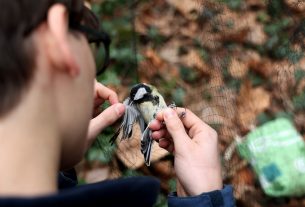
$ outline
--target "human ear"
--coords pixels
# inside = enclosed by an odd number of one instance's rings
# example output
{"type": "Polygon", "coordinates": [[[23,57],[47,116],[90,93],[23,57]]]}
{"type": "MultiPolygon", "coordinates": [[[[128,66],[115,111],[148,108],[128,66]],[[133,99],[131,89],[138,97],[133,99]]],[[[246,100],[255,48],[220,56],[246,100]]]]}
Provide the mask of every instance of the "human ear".
{"type": "Polygon", "coordinates": [[[51,40],[51,45],[49,44],[48,52],[50,55],[50,60],[55,66],[57,68],[63,69],[67,71],[70,75],[75,76],[79,73],[79,68],[74,57],[73,57],[69,42],[68,36],[69,32],[69,23],[68,14],[67,10],[64,5],[58,3],[54,5],[49,9],[47,17],[47,25],[49,33],[49,37],[52,41],[51,40]]]}

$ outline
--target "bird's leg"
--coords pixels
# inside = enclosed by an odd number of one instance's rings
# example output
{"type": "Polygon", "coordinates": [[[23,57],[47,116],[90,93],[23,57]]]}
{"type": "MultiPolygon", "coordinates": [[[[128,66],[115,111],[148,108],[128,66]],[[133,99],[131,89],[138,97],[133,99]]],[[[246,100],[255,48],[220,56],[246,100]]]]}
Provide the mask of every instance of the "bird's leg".
{"type": "MultiPolygon", "coordinates": [[[[174,102],[167,107],[171,108],[173,108],[171,109],[177,110],[177,107],[175,103],[174,102]]],[[[179,118],[184,118],[186,115],[186,108],[185,111],[178,114],[179,118]]]]}
{"type": "Polygon", "coordinates": [[[179,113],[178,117],[179,115],[179,118],[184,118],[186,116],[186,108],[184,108],[185,111],[180,113],[179,113]]]}

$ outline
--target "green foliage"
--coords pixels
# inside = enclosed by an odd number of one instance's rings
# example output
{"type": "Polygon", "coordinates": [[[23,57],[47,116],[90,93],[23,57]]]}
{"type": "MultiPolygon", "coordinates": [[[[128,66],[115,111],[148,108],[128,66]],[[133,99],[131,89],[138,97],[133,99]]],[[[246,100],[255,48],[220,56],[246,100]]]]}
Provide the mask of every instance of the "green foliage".
{"type": "Polygon", "coordinates": [[[123,177],[133,177],[138,176],[142,176],[144,175],[140,172],[136,170],[128,169],[126,169],[123,173],[123,177]]]}
{"type": "Polygon", "coordinates": [[[288,29],[292,26],[293,22],[292,18],[288,17],[284,18],[282,18],[271,22],[265,25],[265,31],[268,35],[269,37],[264,47],[265,50],[269,52],[272,57],[279,59],[288,58],[291,62],[295,62],[299,60],[302,56],[302,55],[292,49],[291,44],[290,37],[288,33],[288,29]]]}
{"type": "Polygon", "coordinates": [[[273,17],[277,17],[281,15],[282,14],[284,9],[284,5],[283,0],[268,0],[268,14],[273,17]]]}
{"type": "Polygon", "coordinates": [[[121,82],[116,71],[112,70],[107,70],[97,78],[97,80],[105,85],[117,85],[117,86],[121,84],[121,82]]]}
{"type": "Polygon", "coordinates": [[[256,119],[258,123],[258,125],[262,125],[272,120],[272,117],[268,114],[264,112],[262,112],[262,113],[258,115],[256,119]]]}
{"type": "Polygon", "coordinates": [[[248,74],[248,77],[251,82],[253,86],[254,87],[258,86],[264,83],[266,80],[265,80],[260,76],[256,73],[251,70],[250,70],[248,74]]]}
{"type": "Polygon", "coordinates": [[[172,94],[173,99],[174,103],[178,106],[183,106],[184,100],[186,93],[185,95],[185,90],[181,88],[178,88],[174,90],[172,94]]]}
{"type": "Polygon", "coordinates": [[[220,2],[222,2],[228,5],[229,8],[233,10],[237,10],[241,8],[242,4],[243,1],[241,0],[220,0],[220,2]]]}
{"type": "Polygon", "coordinates": [[[147,34],[147,35],[149,39],[150,40],[152,41],[154,46],[157,46],[161,44],[165,41],[166,37],[162,36],[159,31],[156,27],[151,26],[148,31],[147,34]]]}
{"type": "Polygon", "coordinates": [[[290,120],[293,121],[293,113],[289,112],[281,111],[273,115],[269,114],[265,112],[263,112],[257,116],[256,121],[257,119],[258,125],[262,125],[277,118],[285,118],[290,120]]]}
{"type": "Polygon", "coordinates": [[[301,69],[296,69],[294,72],[294,76],[297,83],[299,83],[304,77],[305,79],[305,71],[301,69]]]}
{"type": "Polygon", "coordinates": [[[155,207],[167,207],[167,197],[165,195],[161,194],[160,193],[157,199],[157,201],[154,206],[155,207]]]}
{"type": "Polygon", "coordinates": [[[193,82],[197,80],[198,78],[198,72],[195,70],[187,67],[181,66],[180,69],[180,75],[183,80],[187,82],[193,82]]]}
{"type": "Polygon", "coordinates": [[[293,117],[294,115],[292,114],[294,113],[281,111],[275,114],[276,119],[277,118],[285,118],[290,120],[293,121],[293,117]]]}
{"type": "MultiPolygon", "coordinates": [[[[110,81],[110,78],[106,78],[107,83],[112,82],[116,85],[121,84],[116,74],[120,74],[121,77],[125,76],[132,79],[137,79],[137,66],[136,62],[142,58],[140,54],[136,53],[135,52],[134,44],[137,40],[137,36],[134,32],[133,25],[133,11],[130,7],[130,2],[122,0],[107,0],[100,4],[93,4],[92,8],[95,13],[101,17],[101,28],[105,31],[110,35],[111,39],[110,56],[112,60],[110,65],[107,70],[111,71],[110,76],[115,78],[115,81],[110,81]],[[114,70],[116,73],[115,75],[114,70]]],[[[98,58],[102,56],[102,51],[99,52],[98,58]]],[[[104,81],[106,76],[98,80],[104,81]]]]}
{"type": "Polygon", "coordinates": [[[266,12],[262,11],[260,13],[259,11],[257,15],[257,19],[259,22],[266,23],[267,23],[269,19],[269,16],[266,12]]]}
{"type": "Polygon", "coordinates": [[[113,128],[106,128],[103,132],[103,133],[98,136],[96,141],[90,149],[86,154],[86,159],[89,161],[98,161],[104,164],[106,164],[110,162],[112,160],[116,147],[115,145],[111,145],[109,141],[112,136],[114,133],[115,132],[111,129],[113,128]]]}
{"type": "Polygon", "coordinates": [[[296,110],[304,110],[305,108],[305,91],[303,91],[300,95],[293,97],[293,105],[296,110]]]}

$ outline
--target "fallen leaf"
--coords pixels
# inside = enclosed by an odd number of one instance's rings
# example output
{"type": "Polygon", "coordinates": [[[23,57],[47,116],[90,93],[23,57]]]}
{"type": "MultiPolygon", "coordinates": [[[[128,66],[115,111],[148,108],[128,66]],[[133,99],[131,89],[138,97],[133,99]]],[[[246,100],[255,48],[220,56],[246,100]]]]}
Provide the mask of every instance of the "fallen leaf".
{"type": "Polygon", "coordinates": [[[181,56],[180,63],[190,68],[198,69],[197,70],[197,71],[203,74],[210,74],[210,67],[205,63],[203,59],[199,54],[197,50],[193,49],[191,49],[187,54],[182,57],[181,56]]]}
{"type": "Polygon", "coordinates": [[[85,181],[88,183],[94,183],[108,179],[110,174],[110,170],[109,166],[104,166],[97,168],[92,168],[94,169],[88,170],[85,174],[85,181]]]}
{"type": "Polygon", "coordinates": [[[244,76],[248,74],[247,73],[249,69],[248,64],[237,59],[238,58],[233,58],[231,62],[229,67],[229,71],[232,77],[240,79],[244,77],[244,76]]]}
{"type": "Polygon", "coordinates": [[[300,12],[304,12],[305,10],[305,2],[302,0],[285,0],[286,5],[291,8],[295,10],[296,11],[300,12]]]}
{"type": "Polygon", "coordinates": [[[167,160],[163,161],[159,161],[152,164],[152,167],[157,174],[161,177],[164,178],[170,178],[174,176],[174,173],[173,166],[170,160],[167,160]]]}
{"type": "Polygon", "coordinates": [[[264,27],[261,23],[257,21],[257,17],[255,12],[239,13],[233,12],[227,9],[226,11],[220,14],[217,18],[216,22],[220,31],[221,35],[221,41],[233,41],[242,43],[245,42],[258,45],[261,45],[265,43],[267,39],[267,36],[264,31],[264,27]]]}
{"type": "MultiPolygon", "coordinates": [[[[130,139],[119,141],[121,140],[117,139],[117,143],[118,147],[116,154],[118,157],[125,165],[126,166],[131,169],[136,169],[140,167],[144,164],[144,157],[140,150],[141,148],[141,142],[140,140],[141,136],[141,132],[139,126],[135,124],[132,137],[130,139]]],[[[165,156],[169,154],[168,151],[164,150],[165,149],[159,147],[159,145],[155,142],[154,142],[152,147],[151,156],[151,163],[152,163],[159,160],[165,156]]]]}
{"type": "Polygon", "coordinates": [[[251,126],[255,125],[256,117],[266,109],[270,106],[271,96],[264,88],[260,86],[260,87],[253,88],[250,81],[245,81],[241,87],[238,99],[237,98],[238,105],[238,109],[237,116],[240,126],[245,129],[249,129],[252,127],[251,126]]]}
{"type": "Polygon", "coordinates": [[[255,180],[255,176],[253,172],[248,168],[244,168],[240,170],[239,170],[236,175],[236,177],[235,175],[232,182],[237,185],[245,185],[254,186],[255,180]]]}
{"type": "Polygon", "coordinates": [[[181,12],[187,19],[192,20],[196,19],[200,13],[203,7],[201,5],[197,0],[166,0],[166,2],[167,2],[181,12]]]}

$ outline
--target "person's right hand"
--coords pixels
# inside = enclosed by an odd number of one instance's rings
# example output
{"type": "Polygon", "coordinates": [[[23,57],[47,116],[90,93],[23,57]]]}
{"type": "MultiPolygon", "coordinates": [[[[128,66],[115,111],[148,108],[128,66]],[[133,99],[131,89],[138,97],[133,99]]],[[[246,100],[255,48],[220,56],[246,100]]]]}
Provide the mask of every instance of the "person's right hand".
{"type": "Polygon", "coordinates": [[[175,157],[175,162],[174,166],[177,177],[177,192],[178,196],[194,196],[202,193],[216,190],[220,190],[223,188],[221,171],[221,167],[218,148],[218,139],[216,131],[202,121],[190,111],[182,108],[178,108],[175,110],[168,108],[157,114],[156,119],[149,126],[152,131],[152,138],[159,142],[159,146],[173,153],[175,157]],[[185,116],[181,118],[177,115],[183,112],[186,112],[185,116]]]}

